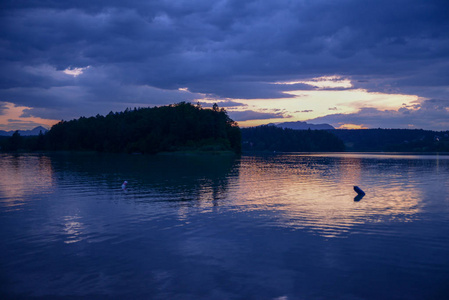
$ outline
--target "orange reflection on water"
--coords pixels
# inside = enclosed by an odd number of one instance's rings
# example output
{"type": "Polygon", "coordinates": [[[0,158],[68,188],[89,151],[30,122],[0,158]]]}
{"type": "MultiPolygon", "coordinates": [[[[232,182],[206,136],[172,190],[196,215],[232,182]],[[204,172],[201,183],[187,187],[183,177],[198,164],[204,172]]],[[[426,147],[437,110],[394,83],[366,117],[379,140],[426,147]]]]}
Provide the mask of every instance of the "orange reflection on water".
{"type": "Polygon", "coordinates": [[[404,186],[404,179],[402,173],[396,173],[389,170],[384,170],[375,165],[364,165],[361,159],[350,155],[331,159],[326,156],[302,155],[274,156],[268,160],[255,157],[248,157],[240,171],[239,182],[239,191],[240,197],[234,197],[236,205],[245,210],[268,210],[276,213],[276,225],[294,228],[303,228],[310,229],[324,236],[330,237],[337,236],[349,231],[354,225],[372,222],[407,221],[412,219],[420,210],[419,203],[423,193],[412,183],[404,186]],[[353,201],[356,194],[353,189],[353,185],[360,185],[367,194],[361,201],[353,201]]]}
{"type": "Polygon", "coordinates": [[[48,157],[40,155],[20,155],[0,154],[0,205],[6,207],[17,207],[23,205],[26,197],[26,195],[33,195],[46,192],[53,186],[53,173],[50,160],[48,157]]]}

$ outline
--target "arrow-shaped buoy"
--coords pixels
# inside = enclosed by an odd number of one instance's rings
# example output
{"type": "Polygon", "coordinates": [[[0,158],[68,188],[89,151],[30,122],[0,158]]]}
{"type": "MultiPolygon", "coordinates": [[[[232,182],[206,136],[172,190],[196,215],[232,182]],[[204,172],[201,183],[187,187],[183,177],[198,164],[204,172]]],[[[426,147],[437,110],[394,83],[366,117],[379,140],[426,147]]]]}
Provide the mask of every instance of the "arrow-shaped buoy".
{"type": "Polygon", "coordinates": [[[354,186],[354,191],[357,192],[358,195],[365,195],[365,193],[362,189],[357,186],[354,186]]]}
{"type": "Polygon", "coordinates": [[[354,191],[357,192],[358,195],[354,198],[354,201],[359,201],[365,196],[365,192],[357,186],[354,186],[354,191]]]}

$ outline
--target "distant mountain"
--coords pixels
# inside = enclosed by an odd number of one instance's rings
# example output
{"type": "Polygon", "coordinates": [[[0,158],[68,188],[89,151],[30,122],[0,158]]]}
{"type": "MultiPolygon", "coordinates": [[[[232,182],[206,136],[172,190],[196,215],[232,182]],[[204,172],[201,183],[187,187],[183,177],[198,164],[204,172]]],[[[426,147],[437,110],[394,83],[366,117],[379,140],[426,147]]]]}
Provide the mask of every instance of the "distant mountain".
{"type": "MultiPolygon", "coordinates": [[[[48,131],[45,127],[39,126],[31,130],[19,130],[19,134],[22,136],[37,136],[42,131],[43,135],[44,134],[48,131]]],[[[13,135],[15,131],[6,131],[0,130],[0,136],[11,136],[13,135]]]]}
{"type": "Polygon", "coordinates": [[[312,130],[328,130],[335,129],[334,127],[328,124],[309,124],[306,122],[299,121],[295,122],[287,122],[276,124],[272,124],[278,127],[284,128],[288,128],[298,130],[308,130],[309,128],[312,130]]]}

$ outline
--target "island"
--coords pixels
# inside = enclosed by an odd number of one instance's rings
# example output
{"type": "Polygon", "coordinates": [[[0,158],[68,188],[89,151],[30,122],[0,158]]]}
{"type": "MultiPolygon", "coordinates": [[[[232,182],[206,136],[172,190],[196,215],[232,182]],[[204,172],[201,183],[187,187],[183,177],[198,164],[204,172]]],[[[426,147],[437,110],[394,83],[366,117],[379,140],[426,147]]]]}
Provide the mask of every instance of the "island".
{"type": "Polygon", "coordinates": [[[61,121],[53,126],[47,133],[32,137],[23,137],[17,132],[7,139],[3,138],[0,142],[3,151],[16,151],[21,149],[35,151],[41,150],[54,151],[91,151],[121,153],[131,153],[154,154],[164,152],[224,152],[241,153],[241,136],[240,129],[223,108],[219,108],[215,103],[211,109],[202,108],[200,104],[195,105],[190,103],[181,102],[180,103],[156,107],[127,109],[122,112],[111,112],[105,116],[99,115],[87,118],[83,117],[69,121],[61,121]]]}

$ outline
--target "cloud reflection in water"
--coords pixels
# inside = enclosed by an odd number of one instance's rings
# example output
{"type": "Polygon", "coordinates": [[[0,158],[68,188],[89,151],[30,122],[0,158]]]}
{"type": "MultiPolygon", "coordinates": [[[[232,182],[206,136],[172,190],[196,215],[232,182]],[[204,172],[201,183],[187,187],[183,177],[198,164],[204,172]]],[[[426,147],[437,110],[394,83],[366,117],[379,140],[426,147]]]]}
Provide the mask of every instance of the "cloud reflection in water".
{"type": "Polygon", "coordinates": [[[41,155],[22,155],[0,154],[0,206],[7,207],[11,209],[17,209],[25,203],[27,196],[50,192],[54,184],[53,173],[51,161],[47,156],[41,155]]]}
{"type": "Polygon", "coordinates": [[[420,181],[424,180],[419,174],[418,166],[413,165],[413,157],[409,157],[411,160],[399,160],[389,157],[378,157],[368,158],[352,154],[330,155],[299,155],[295,154],[269,157],[246,157],[242,163],[238,185],[240,197],[235,196],[235,204],[245,210],[265,210],[277,213],[275,225],[296,228],[308,228],[323,236],[332,237],[346,233],[354,225],[373,222],[408,221],[413,219],[420,211],[423,194],[420,188],[420,181]],[[367,193],[361,202],[353,202],[355,195],[352,185],[360,185],[367,193]]]}

